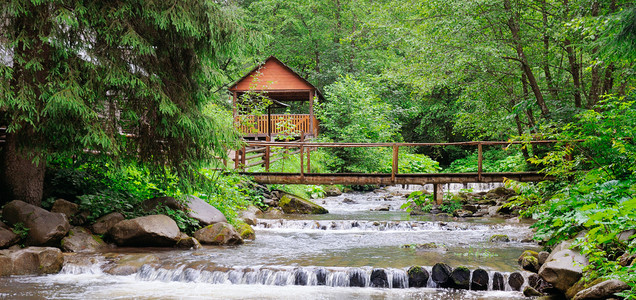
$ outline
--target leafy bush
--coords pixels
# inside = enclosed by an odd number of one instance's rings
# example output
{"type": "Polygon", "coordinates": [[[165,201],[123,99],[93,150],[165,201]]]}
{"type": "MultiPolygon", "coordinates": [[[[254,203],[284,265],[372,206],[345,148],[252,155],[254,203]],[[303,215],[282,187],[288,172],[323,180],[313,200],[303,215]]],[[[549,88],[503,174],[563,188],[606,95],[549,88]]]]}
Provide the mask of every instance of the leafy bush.
{"type": "MultiPolygon", "coordinates": [[[[417,173],[436,173],[441,169],[438,162],[423,154],[400,153],[398,157],[398,173],[402,174],[417,173]]],[[[392,169],[392,151],[385,151],[384,155],[382,156],[383,166],[381,170],[382,173],[391,173],[392,169]]],[[[389,147],[384,149],[389,150],[389,147]]]]}
{"type": "MultiPolygon", "coordinates": [[[[527,171],[527,164],[521,152],[510,150],[491,149],[483,152],[482,167],[483,172],[516,172],[527,171]]],[[[476,151],[464,158],[458,159],[451,163],[449,167],[444,170],[444,172],[455,173],[459,173],[478,172],[478,153],[476,151]]]]}
{"type": "Polygon", "coordinates": [[[407,212],[412,212],[413,206],[417,207],[422,211],[426,213],[430,212],[433,207],[433,195],[429,194],[424,191],[415,191],[407,196],[407,201],[399,208],[406,209],[407,212]]]}

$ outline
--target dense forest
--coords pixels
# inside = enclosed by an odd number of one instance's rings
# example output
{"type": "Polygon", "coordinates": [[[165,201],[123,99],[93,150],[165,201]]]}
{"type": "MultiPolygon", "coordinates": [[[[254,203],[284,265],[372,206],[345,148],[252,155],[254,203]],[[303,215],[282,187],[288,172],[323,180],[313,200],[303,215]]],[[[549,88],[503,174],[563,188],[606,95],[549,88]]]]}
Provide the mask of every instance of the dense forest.
{"type": "MultiPolygon", "coordinates": [[[[275,56],[324,92],[325,99],[316,105],[323,142],[451,142],[477,140],[560,140],[554,146],[516,148],[512,155],[499,148],[488,151],[491,171],[541,170],[559,180],[535,184],[507,183],[521,194],[515,203],[526,217],[536,218],[537,238],[547,247],[585,232],[577,244],[590,259],[587,278],[619,278],[632,285],[630,297],[636,296],[636,266],[621,265],[619,257],[636,253],[636,244],[617,238],[621,232],[636,227],[636,89],[636,5],[630,0],[516,0],[374,1],[368,0],[142,1],[38,1],[16,0],[0,3],[0,126],[8,126],[0,157],[1,204],[18,197],[34,204],[50,205],[54,195],[67,197],[95,212],[94,217],[116,209],[135,216],[134,203],[155,195],[183,196],[191,193],[204,197],[232,219],[237,208],[259,200],[255,191],[236,174],[215,172],[211,167],[242,141],[233,126],[231,101],[227,88],[266,57],[275,56]]],[[[465,171],[476,158],[474,149],[458,147],[432,148],[417,148],[400,164],[415,166],[413,172],[465,171]]],[[[316,167],[329,171],[357,171],[380,172],[388,163],[381,150],[356,151],[316,153],[316,167]]],[[[181,212],[169,211],[183,229],[194,226],[181,212]]]]}

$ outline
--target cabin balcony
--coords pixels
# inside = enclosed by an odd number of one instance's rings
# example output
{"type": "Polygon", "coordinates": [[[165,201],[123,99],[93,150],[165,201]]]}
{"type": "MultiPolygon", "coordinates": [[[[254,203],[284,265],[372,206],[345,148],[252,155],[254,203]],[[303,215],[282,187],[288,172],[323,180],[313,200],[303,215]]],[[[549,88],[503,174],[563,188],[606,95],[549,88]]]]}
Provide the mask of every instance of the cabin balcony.
{"type": "Polygon", "coordinates": [[[318,120],[308,114],[271,114],[271,125],[268,130],[268,115],[239,115],[235,117],[235,125],[244,137],[253,138],[266,137],[271,133],[272,137],[280,135],[285,135],[298,137],[302,135],[314,137],[318,136],[318,120]]]}

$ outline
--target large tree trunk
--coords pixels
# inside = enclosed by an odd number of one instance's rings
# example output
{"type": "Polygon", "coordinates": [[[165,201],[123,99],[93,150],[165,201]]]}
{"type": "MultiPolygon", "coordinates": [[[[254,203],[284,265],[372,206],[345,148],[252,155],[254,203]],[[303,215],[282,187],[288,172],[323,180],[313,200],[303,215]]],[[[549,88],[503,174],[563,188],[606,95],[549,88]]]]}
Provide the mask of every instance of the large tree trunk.
{"type": "Polygon", "coordinates": [[[40,158],[38,163],[33,163],[34,154],[30,153],[25,149],[19,149],[17,138],[12,134],[7,134],[6,141],[0,154],[0,190],[2,190],[1,200],[5,203],[14,200],[22,200],[33,205],[40,206],[43,193],[43,185],[45,173],[45,159],[40,158]]]}

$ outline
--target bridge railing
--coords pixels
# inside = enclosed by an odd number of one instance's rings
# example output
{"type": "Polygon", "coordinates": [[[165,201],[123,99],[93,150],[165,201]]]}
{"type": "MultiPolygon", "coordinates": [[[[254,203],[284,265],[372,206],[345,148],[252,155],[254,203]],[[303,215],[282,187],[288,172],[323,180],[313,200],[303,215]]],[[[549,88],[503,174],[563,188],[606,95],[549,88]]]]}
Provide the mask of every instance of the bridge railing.
{"type": "MultiPolygon", "coordinates": [[[[234,160],[234,167],[244,172],[250,168],[256,166],[264,166],[265,172],[269,172],[270,166],[273,162],[290,156],[298,154],[300,159],[300,175],[311,174],[311,152],[319,148],[351,148],[374,147],[388,147],[392,148],[392,159],[391,178],[394,182],[398,173],[400,148],[407,147],[420,147],[424,146],[431,147],[442,146],[472,146],[477,148],[477,177],[480,182],[484,173],[483,168],[483,151],[484,146],[504,146],[524,144],[536,145],[541,144],[553,144],[559,141],[554,140],[536,140],[534,141],[479,141],[459,142],[437,143],[326,143],[301,141],[289,142],[255,141],[248,141],[244,147],[236,152],[234,160]],[[279,151],[271,151],[274,149],[283,149],[279,151]]],[[[572,142],[581,142],[579,141],[569,141],[572,142]]]]}

